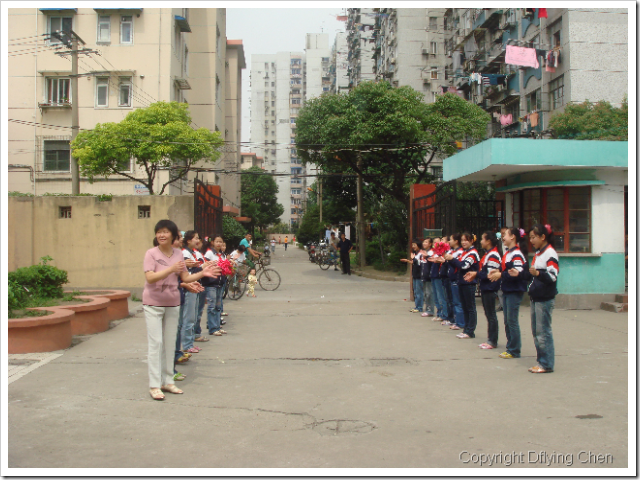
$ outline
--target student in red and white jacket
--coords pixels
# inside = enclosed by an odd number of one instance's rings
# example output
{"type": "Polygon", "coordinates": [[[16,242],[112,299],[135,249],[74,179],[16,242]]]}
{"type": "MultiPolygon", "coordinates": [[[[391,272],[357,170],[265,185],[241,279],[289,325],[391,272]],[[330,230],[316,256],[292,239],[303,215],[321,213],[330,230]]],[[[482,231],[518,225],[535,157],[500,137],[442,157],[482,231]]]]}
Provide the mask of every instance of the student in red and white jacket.
{"type": "Polygon", "coordinates": [[[463,330],[465,326],[465,317],[463,312],[458,283],[458,268],[455,267],[450,260],[459,258],[464,251],[460,245],[461,241],[461,233],[451,234],[449,243],[452,251],[444,256],[448,270],[448,276],[450,283],[452,296],[454,324],[450,326],[450,329],[455,330],[463,330]]]}
{"type": "Polygon", "coordinates": [[[456,259],[451,255],[445,257],[458,271],[458,289],[464,317],[465,325],[463,332],[456,336],[462,339],[475,338],[475,331],[477,324],[477,314],[475,300],[475,293],[477,282],[475,278],[464,276],[469,272],[477,272],[480,260],[479,255],[474,245],[476,238],[473,234],[466,232],[461,235],[461,243],[463,250],[462,254],[456,259]]]}
{"type": "Polygon", "coordinates": [[[557,277],[559,273],[558,255],[554,248],[554,236],[550,225],[537,224],[529,231],[529,238],[531,243],[536,250],[529,273],[533,276],[533,280],[529,286],[528,292],[531,300],[531,317],[532,331],[537,354],[537,365],[528,370],[533,373],[547,373],[553,371],[555,354],[551,324],[553,310],[557,293],[557,277]]]}
{"type": "Polygon", "coordinates": [[[517,358],[521,357],[521,335],[519,323],[519,310],[522,299],[527,287],[527,281],[530,277],[527,266],[527,246],[524,229],[509,226],[502,236],[506,250],[503,255],[500,270],[494,270],[487,275],[489,280],[501,280],[501,289],[503,293],[503,308],[506,338],[507,337],[506,351],[499,356],[506,359],[517,358]]]}

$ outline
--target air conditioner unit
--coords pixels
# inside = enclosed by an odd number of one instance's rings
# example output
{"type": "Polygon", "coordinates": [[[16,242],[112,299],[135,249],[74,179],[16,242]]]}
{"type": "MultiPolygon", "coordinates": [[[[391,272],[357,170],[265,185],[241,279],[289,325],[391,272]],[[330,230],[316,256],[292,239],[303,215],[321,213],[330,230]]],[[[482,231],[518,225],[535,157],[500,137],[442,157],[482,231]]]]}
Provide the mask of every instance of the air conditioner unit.
{"type": "Polygon", "coordinates": [[[431,79],[429,78],[423,78],[423,84],[429,84],[431,83],[431,79]]]}
{"type": "Polygon", "coordinates": [[[428,49],[424,48],[422,50],[422,55],[428,55],[429,53],[428,49]]]}

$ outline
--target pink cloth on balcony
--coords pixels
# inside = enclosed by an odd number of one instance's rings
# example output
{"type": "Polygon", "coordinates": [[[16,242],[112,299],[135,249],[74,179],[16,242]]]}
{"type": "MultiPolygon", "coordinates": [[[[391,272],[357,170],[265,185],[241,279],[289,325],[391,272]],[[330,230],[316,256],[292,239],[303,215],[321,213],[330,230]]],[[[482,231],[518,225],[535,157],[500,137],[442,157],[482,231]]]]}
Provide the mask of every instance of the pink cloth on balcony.
{"type": "Polygon", "coordinates": [[[501,115],[500,120],[501,125],[505,126],[510,124],[513,123],[513,119],[512,114],[507,114],[505,115],[501,115]]]}
{"type": "Polygon", "coordinates": [[[506,48],[505,63],[520,66],[527,66],[533,68],[539,68],[539,62],[538,62],[535,48],[531,48],[519,47],[511,45],[507,45],[506,48]]]}

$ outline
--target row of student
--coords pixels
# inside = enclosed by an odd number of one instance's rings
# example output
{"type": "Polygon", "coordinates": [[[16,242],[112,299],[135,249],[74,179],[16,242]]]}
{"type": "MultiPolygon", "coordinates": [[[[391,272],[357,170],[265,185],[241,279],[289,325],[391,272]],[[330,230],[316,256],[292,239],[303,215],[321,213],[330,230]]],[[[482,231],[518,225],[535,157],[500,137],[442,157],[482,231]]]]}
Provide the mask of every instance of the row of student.
{"type": "Polygon", "coordinates": [[[476,237],[468,232],[447,237],[424,240],[419,248],[420,242],[416,240],[412,243],[411,259],[404,260],[412,263],[413,290],[416,303],[411,312],[421,312],[426,301],[423,316],[432,316],[430,308],[437,312],[434,319],[454,330],[462,330],[456,336],[461,339],[475,338],[477,319],[475,293],[478,282],[488,327],[488,341],[479,345],[483,349],[497,349],[499,330],[496,309],[496,298],[500,292],[507,341],[505,350],[499,357],[507,359],[521,357],[521,339],[519,321],[519,310],[525,291],[529,294],[531,301],[531,323],[538,364],[528,370],[534,373],[552,372],[554,368],[554,344],[551,326],[553,309],[557,293],[558,255],[554,248],[553,232],[550,226],[538,224],[529,231],[529,240],[536,251],[529,267],[527,241],[524,230],[515,227],[503,228],[499,234],[489,231],[482,234],[480,244],[486,253],[481,259],[475,246],[476,237]]]}
{"type": "MultiPolygon", "coordinates": [[[[203,243],[198,233],[192,230],[181,234],[173,221],[163,219],[155,225],[154,247],[145,253],[144,270],[146,279],[143,295],[143,305],[147,326],[149,350],[148,357],[150,395],[155,400],[164,400],[163,391],[178,394],[184,392],[175,386],[175,381],[183,380],[186,376],[176,371],[175,364],[188,362],[193,354],[201,350],[193,342],[209,342],[208,338],[202,334],[201,317],[207,302],[207,328],[210,335],[221,336],[227,333],[221,327],[225,322],[221,317],[227,315],[223,311],[223,296],[226,279],[217,263],[225,258],[226,246],[222,237],[217,236],[203,243]]],[[[234,262],[241,262],[245,260],[246,247],[242,244],[228,257],[234,262]]],[[[243,239],[248,245],[251,237],[243,239]]]]}

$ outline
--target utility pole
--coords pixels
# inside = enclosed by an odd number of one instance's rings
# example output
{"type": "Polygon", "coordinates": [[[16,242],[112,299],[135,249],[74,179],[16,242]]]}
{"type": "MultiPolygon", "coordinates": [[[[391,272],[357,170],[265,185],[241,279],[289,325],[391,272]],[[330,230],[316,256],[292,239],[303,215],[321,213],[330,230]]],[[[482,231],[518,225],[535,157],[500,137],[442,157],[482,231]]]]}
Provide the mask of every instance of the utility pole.
{"type": "Polygon", "coordinates": [[[319,214],[319,220],[321,224],[323,220],[322,207],[322,200],[323,202],[322,195],[322,180],[321,176],[317,175],[318,181],[318,194],[319,214]]]}
{"type": "MultiPolygon", "coordinates": [[[[72,70],[71,79],[71,96],[72,100],[71,107],[71,125],[72,129],[71,142],[77,137],[79,125],[79,111],[78,72],[78,37],[72,31],[71,36],[71,66],[72,70]]],[[[72,155],[70,156],[71,166],[72,195],[76,195],[80,193],[79,180],[79,171],[77,159],[72,155]]]]}
{"type": "Polygon", "coordinates": [[[366,264],[365,255],[366,246],[365,237],[363,201],[363,189],[362,166],[362,157],[359,151],[358,156],[357,165],[358,169],[357,184],[357,231],[360,265],[360,269],[363,271],[366,264]]]}
{"type": "MultiPolygon", "coordinates": [[[[79,50],[78,46],[81,42],[83,46],[86,44],[74,31],[59,31],[49,34],[54,38],[65,44],[70,50],[65,52],[56,52],[56,54],[62,56],[71,54],[71,73],[70,77],[71,91],[71,126],[72,130],[71,141],[75,140],[77,136],[79,128],[79,117],[78,60],[79,54],[84,54],[99,53],[90,49],[83,48],[79,50]]],[[[79,171],[77,159],[71,155],[70,160],[70,164],[72,187],[72,195],[80,194],[79,181],[79,171]]]]}

